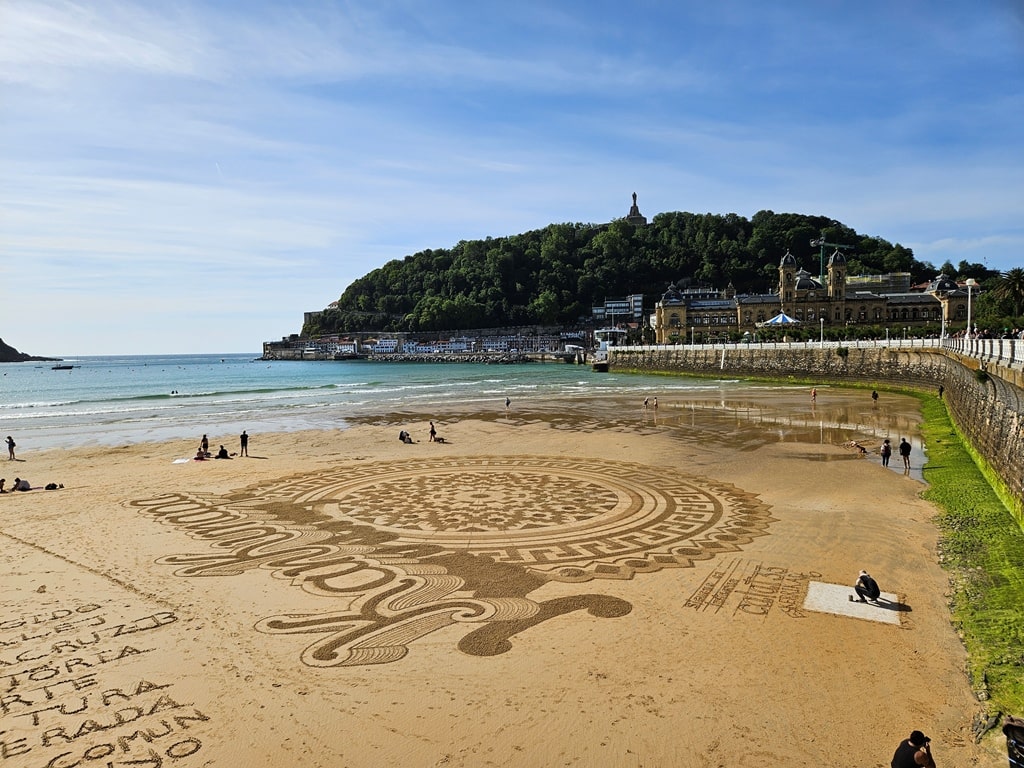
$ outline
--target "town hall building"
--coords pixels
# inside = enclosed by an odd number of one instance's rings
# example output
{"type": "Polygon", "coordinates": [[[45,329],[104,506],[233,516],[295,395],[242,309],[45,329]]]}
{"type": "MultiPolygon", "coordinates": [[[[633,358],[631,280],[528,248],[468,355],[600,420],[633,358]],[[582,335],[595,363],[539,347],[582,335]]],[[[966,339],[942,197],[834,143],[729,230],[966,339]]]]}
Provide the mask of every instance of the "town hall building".
{"type": "Polygon", "coordinates": [[[782,313],[804,324],[822,329],[858,325],[874,325],[899,328],[966,321],[968,292],[943,273],[921,290],[892,291],[892,281],[881,275],[875,280],[861,277],[850,279],[845,256],[837,249],[828,260],[826,275],[817,277],[797,265],[795,257],[788,252],[780,260],[778,289],[774,293],[759,295],[738,295],[731,286],[721,291],[706,289],[681,289],[671,284],[656,306],[653,324],[657,343],[666,344],[694,339],[705,340],[731,332],[756,332],[761,324],[782,313]]]}

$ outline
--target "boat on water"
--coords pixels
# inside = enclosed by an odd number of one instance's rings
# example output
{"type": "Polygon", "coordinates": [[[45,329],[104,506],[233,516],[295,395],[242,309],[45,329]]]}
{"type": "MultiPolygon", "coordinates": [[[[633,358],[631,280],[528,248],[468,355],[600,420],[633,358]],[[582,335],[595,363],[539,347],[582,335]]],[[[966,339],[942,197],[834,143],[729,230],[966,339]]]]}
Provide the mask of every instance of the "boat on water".
{"type": "Polygon", "coordinates": [[[616,328],[603,328],[594,331],[594,335],[598,345],[594,353],[592,364],[592,370],[598,372],[607,372],[609,368],[609,350],[613,347],[621,345],[625,340],[628,331],[616,328]]]}
{"type": "Polygon", "coordinates": [[[52,366],[52,370],[71,370],[76,366],[70,365],[61,365],[60,364],[52,366]]]}

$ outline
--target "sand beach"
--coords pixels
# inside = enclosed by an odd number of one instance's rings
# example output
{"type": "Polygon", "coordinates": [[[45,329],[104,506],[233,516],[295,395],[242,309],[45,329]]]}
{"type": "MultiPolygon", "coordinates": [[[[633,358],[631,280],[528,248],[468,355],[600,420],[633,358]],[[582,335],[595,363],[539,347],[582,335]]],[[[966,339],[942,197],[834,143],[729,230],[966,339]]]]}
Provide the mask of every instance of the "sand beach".
{"type": "MultiPolygon", "coordinates": [[[[996,744],[975,745],[970,724],[980,708],[964,675],[965,653],[948,619],[946,576],[936,561],[935,509],[921,499],[920,451],[909,476],[843,445],[832,427],[867,402],[867,394],[820,387],[813,414],[805,392],[786,395],[792,416],[771,423],[715,404],[661,400],[657,412],[632,401],[536,404],[461,411],[458,402],[425,413],[411,409],[354,420],[347,429],[251,435],[248,458],[193,462],[198,440],[24,452],[2,469],[9,483],[17,473],[38,486],[57,481],[63,489],[0,495],[0,768],[121,766],[372,767],[381,766],[888,766],[894,747],[915,728],[929,734],[939,766],[1004,766],[996,744]],[[884,600],[878,605],[852,603],[850,586],[862,568],[879,580],[884,600]],[[427,442],[430,419],[446,442],[427,442]],[[416,443],[399,443],[398,430],[409,429],[416,443]]],[[[886,396],[886,424],[914,425],[915,400],[886,396]]],[[[237,434],[209,434],[210,444],[238,451],[237,434]]]]}

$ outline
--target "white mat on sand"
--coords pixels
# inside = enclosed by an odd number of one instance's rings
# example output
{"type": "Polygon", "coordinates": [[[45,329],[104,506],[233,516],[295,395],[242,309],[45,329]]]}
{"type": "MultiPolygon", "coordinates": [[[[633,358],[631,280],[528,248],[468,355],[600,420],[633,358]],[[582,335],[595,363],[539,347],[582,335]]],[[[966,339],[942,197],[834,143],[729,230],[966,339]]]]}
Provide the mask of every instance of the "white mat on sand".
{"type": "Polygon", "coordinates": [[[897,595],[883,592],[880,596],[880,606],[870,602],[862,603],[858,601],[852,587],[811,581],[808,585],[808,589],[803,608],[807,610],[833,614],[899,625],[900,621],[900,610],[897,610],[898,604],[897,595]],[[852,601],[848,598],[852,595],[856,598],[852,601]]]}

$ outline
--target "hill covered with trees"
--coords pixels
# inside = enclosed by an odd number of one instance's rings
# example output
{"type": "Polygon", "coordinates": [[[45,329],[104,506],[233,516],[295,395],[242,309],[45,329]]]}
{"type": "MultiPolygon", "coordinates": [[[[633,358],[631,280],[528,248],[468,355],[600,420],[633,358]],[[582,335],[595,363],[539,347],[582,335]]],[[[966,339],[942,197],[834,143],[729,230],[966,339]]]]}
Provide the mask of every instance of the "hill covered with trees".
{"type": "Polygon", "coordinates": [[[764,211],[749,219],[733,214],[661,213],[645,226],[635,226],[622,219],[603,225],[563,223],[516,235],[460,242],[452,248],[425,250],[377,268],[347,287],[335,305],[320,313],[303,329],[303,336],[362,331],[433,331],[525,325],[575,325],[590,316],[592,306],[631,294],[645,294],[652,305],[671,282],[681,286],[702,285],[720,289],[732,285],[739,294],[775,291],[780,258],[789,250],[806,270],[818,274],[821,249],[811,241],[824,240],[826,260],[836,244],[843,245],[850,275],[910,272],[914,283],[930,280],[941,271],[952,277],[975,277],[980,283],[999,275],[979,264],[935,265],[917,261],[910,249],[873,235],[864,235],[828,217],[764,211]]]}

